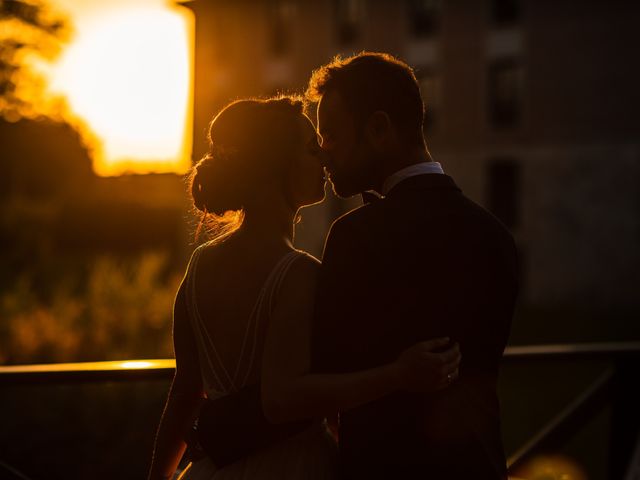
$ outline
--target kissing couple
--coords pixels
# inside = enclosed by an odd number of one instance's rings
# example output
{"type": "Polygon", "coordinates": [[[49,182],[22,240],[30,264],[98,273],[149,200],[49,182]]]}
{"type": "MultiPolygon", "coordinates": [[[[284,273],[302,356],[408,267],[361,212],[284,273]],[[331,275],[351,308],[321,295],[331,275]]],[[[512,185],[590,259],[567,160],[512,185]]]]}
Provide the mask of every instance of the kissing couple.
{"type": "Polygon", "coordinates": [[[192,460],[179,478],[200,480],[319,479],[506,479],[506,470],[496,386],[500,363],[508,338],[517,291],[516,250],[512,236],[496,218],[464,195],[455,183],[431,157],[423,135],[424,105],[413,69],[389,54],[366,52],[325,65],[313,73],[305,94],[306,102],[317,104],[317,130],[304,112],[304,102],[294,97],[238,100],[225,107],[209,125],[210,152],[192,168],[191,190],[194,206],[203,213],[201,226],[213,233],[213,239],[195,249],[175,299],[173,334],[177,368],[157,435],[149,480],[173,478],[188,443],[192,460]],[[322,201],[325,181],[330,180],[337,195],[345,197],[361,194],[366,203],[332,223],[321,261],[293,247],[293,229],[299,208],[322,201]]]}

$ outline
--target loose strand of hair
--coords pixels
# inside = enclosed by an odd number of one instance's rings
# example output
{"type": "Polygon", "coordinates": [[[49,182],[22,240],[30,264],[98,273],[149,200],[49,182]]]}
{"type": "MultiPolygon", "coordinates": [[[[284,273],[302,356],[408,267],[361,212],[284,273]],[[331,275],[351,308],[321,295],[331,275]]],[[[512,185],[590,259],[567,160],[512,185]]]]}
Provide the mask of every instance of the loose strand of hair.
{"type": "Polygon", "coordinates": [[[210,244],[217,244],[221,243],[238,231],[244,222],[245,214],[244,210],[230,210],[221,215],[217,215],[206,211],[206,208],[202,213],[194,235],[194,241],[197,245],[203,236],[210,244]]]}

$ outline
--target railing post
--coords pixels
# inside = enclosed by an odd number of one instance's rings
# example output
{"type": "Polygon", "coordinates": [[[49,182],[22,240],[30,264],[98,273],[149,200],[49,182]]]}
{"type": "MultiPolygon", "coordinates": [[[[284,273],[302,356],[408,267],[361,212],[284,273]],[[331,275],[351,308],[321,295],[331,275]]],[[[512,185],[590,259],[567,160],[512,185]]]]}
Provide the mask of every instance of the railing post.
{"type": "Polygon", "coordinates": [[[609,479],[614,480],[623,480],[631,462],[639,438],[640,426],[640,362],[637,356],[621,356],[615,360],[615,370],[612,381],[611,414],[611,437],[609,445],[609,479]]]}

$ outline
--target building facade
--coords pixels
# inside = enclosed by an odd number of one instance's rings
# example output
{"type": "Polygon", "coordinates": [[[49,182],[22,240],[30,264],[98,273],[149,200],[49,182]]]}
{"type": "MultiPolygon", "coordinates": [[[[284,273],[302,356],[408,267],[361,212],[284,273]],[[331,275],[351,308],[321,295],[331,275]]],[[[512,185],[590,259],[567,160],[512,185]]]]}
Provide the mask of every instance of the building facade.
{"type": "MultiPolygon", "coordinates": [[[[579,306],[589,309],[640,309],[640,124],[637,113],[640,106],[640,69],[634,58],[640,7],[634,2],[519,0],[341,0],[331,1],[295,0],[254,1],[202,0],[186,3],[196,14],[194,157],[199,158],[206,148],[205,132],[212,115],[228,101],[241,97],[303,91],[311,71],[338,54],[347,55],[364,50],[390,52],[414,67],[426,104],[426,138],[431,153],[457,181],[466,194],[498,216],[514,232],[521,254],[523,303],[543,307],[579,306]]],[[[318,254],[329,223],[348,207],[334,199],[305,213],[299,230],[307,247],[318,254]]]]}

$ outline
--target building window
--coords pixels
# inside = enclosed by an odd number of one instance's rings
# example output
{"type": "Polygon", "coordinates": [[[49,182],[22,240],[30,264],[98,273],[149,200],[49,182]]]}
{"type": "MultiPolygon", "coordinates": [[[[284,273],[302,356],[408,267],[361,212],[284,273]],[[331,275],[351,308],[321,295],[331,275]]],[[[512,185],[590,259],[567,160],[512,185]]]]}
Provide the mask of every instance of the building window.
{"type": "Polygon", "coordinates": [[[363,0],[337,0],[334,2],[335,12],[335,23],[337,31],[337,35],[338,43],[343,46],[352,44],[361,36],[361,25],[364,11],[363,0]]]}
{"type": "Polygon", "coordinates": [[[441,110],[441,99],[442,97],[440,75],[429,69],[422,69],[418,68],[416,71],[417,79],[419,84],[421,95],[425,104],[425,110],[424,127],[426,131],[432,130],[435,126],[438,120],[439,113],[441,110]]]}
{"type": "Polygon", "coordinates": [[[519,22],[521,18],[521,2],[518,0],[492,0],[490,3],[492,23],[497,26],[508,26],[519,22]]]}
{"type": "Polygon", "coordinates": [[[441,11],[441,0],[408,0],[407,9],[411,34],[416,37],[429,37],[435,34],[440,29],[441,11]]]}
{"type": "Polygon", "coordinates": [[[517,126],[520,122],[522,113],[523,81],[523,76],[522,67],[516,59],[501,59],[493,62],[489,65],[488,92],[489,121],[496,127],[510,127],[517,126]]]}
{"type": "Polygon", "coordinates": [[[291,1],[281,0],[277,0],[269,5],[270,10],[269,14],[270,20],[270,39],[269,43],[271,53],[275,56],[283,56],[290,52],[292,44],[292,29],[294,21],[294,11],[295,7],[291,1]]]}
{"type": "Polygon", "coordinates": [[[488,164],[487,175],[488,186],[487,190],[488,194],[487,205],[490,211],[498,218],[509,228],[513,229],[518,227],[520,222],[521,180],[521,170],[520,166],[514,158],[499,158],[493,160],[488,164]]]}

